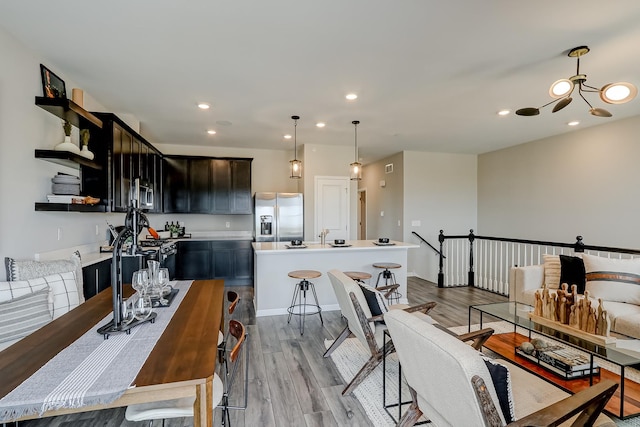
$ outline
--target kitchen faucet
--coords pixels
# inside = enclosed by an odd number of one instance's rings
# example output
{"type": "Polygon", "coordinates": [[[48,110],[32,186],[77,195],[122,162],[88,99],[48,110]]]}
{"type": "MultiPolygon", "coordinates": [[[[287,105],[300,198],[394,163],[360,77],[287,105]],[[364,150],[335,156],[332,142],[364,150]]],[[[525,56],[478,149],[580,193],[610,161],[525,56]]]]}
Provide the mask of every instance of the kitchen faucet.
{"type": "Polygon", "coordinates": [[[322,229],[321,234],[320,232],[319,236],[321,239],[321,245],[325,245],[326,235],[329,234],[329,230],[327,229],[322,229]]]}

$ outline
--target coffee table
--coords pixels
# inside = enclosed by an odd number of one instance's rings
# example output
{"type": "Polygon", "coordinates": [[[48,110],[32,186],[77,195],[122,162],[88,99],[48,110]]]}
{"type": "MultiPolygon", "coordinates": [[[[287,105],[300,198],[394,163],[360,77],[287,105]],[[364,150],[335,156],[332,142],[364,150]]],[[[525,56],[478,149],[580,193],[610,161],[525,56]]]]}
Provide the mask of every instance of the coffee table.
{"type": "Polygon", "coordinates": [[[514,363],[552,383],[570,393],[575,393],[592,385],[603,379],[611,379],[619,383],[620,387],[604,409],[614,416],[624,419],[640,415],[640,386],[637,382],[625,377],[625,369],[629,366],[640,370],[640,341],[625,336],[612,334],[618,339],[612,344],[600,345],[589,342],[571,334],[556,330],[551,327],[539,325],[529,319],[529,313],[533,311],[533,307],[520,303],[512,301],[506,302],[469,306],[469,332],[471,328],[471,319],[474,311],[479,314],[479,327],[482,328],[486,316],[513,324],[513,332],[495,334],[486,342],[485,347],[514,363]],[[560,344],[588,353],[593,368],[595,358],[619,366],[620,375],[601,366],[600,373],[577,379],[564,379],[549,371],[536,363],[516,354],[515,349],[522,343],[531,339],[533,335],[556,341],[560,344]]]}

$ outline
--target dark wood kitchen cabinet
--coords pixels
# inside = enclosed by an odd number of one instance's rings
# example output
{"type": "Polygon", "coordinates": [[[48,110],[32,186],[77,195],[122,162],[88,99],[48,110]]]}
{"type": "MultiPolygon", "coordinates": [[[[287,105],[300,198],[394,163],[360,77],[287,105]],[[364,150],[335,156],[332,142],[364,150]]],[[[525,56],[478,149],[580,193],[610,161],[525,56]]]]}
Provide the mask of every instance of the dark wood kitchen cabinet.
{"type": "Polygon", "coordinates": [[[110,287],[111,283],[111,258],[103,261],[87,266],[82,269],[84,295],[85,299],[89,299],[101,291],[110,287]]]}
{"type": "Polygon", "coordinates": [[[163,169],[164,177],[164,213],[247,214],[252,214],[251,191],[251,159],[216,158],[189,156],[165,156],[163,169]]]}
{"type": "Polygon", "coordinates": [[[134,178],[139,177],[145,179],[153,185],[155,198],[154,207],[149,212],[162,212],[161,198],[162,190],[162,154],[118,117],[111,113],[93,113],[103,121],[103,128],[99,130],[91,130],[90,141],[97,140],[96,159],[105,166],[102,171],[91,171],[83,174],[83,187],[88,194],[99,194],[108,205],[109,211],[116,212],[125,212],[129,204],[131,183],[134,178]]]}
{"type": "Polygon", "coordinates": [[[182,241],[178,242],[178,248],[176,258],[176,280],[224,279],[226,286],[251,286],[253,282],[253,251],[250,241],[182,241]]]}

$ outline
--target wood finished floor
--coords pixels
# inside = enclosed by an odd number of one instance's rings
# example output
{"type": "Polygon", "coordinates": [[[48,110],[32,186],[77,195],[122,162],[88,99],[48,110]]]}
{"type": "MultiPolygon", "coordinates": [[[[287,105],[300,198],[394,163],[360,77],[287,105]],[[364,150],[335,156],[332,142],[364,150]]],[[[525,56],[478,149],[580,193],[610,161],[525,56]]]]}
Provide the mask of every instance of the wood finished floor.
{"type": "MultiPolygon", "coordinates": [[[[317,315],[306,317],[305,336],[300,336],[296,317],[287,325],[287,316],[277,316],[256,318],[251,299],[251,288],[233,288],[241,291],[242,301],[233,316],[247,326],[249,337],[249,385],[248,406],[245,411],[231,411],[231,425],[235,427],[332,426],[370,426],[369,422],[359,402],[353,397],[340,395],[345,385],[330,359],[323,359],[324,339],[334,339],[346,325],[338,311],[323,313],[324,327],[320,322],[317,315]]],[[[435,300],[438,304],[431,314],[437,321],[447,327],[468,324],[468,305],[505,301],[506,297],[467,287],[440,289],[434,284],[417,278],[408,278],[408,297],[411,304],[435,300]]],[[[94,427],[98,426],[121,427],[148,426],[146,422],[127,422],[124,417],[124,408],[106,410],[21,422],[20,427],[94,427]]],[[[166,420],[165,426],[170,427],[192,426],[192,418],[166,420]]],[[[216,410],[215,425],[220,425],[220,410],[216,410]]]]}

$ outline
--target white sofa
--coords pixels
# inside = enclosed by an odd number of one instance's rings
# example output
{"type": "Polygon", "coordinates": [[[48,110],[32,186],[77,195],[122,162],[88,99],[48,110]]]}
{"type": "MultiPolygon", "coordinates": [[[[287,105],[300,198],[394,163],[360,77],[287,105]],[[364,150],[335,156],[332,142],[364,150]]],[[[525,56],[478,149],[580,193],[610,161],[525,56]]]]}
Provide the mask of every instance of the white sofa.
{"type": "MultiPolygon", "coordinates": [[[[582,254],[586,272],[586,288],[594,304],[598,299],[602,299],[604,308],[608,314],[612,331],[629,336],[640,339],[640,258],[634,259],[614,259],[582,254]]],[[[515,301],[534,306],[536,291],[541,290],[546,286],[552,294],[558,287],[557,283],[550,283],[553,279],[553,274],[549,274],[554,265],[550,257],[545,257],[545,264],[517,267],[511,267],[509,277],[509,300],[515,301]]]]}
{"type": "MultiPolygon", "coordinates": [[[[518,420],[512,425],[548,425],[552,422],[579,413],[581,404],[592,399],[603,406],[618,386],[612,381],[603,381],[593,388],[585,390],[565,400],[569,395],[541,378],[505,361],[488,360],[479,352],[453,336],[400,310],[391,310],[384,316],[401,364],[402,370],[416,400],[399,425],[412,425],[421,412],[437,426],[483,426],[507,424],[504,412],[518,420]],[[504,371],[503,365],[508,369],[510,378],[497,381],[496,389],[489,369],[495,370],[498,361],[497,369],[504,371]],[[511,396],[505,404],[508,409],[502,409],[497,394],[511,396]],[[484,381],[484,385],[476,380],[484,381]]],[[[601,413],[595,421],[595,426],[615,426],[615,422],[601,413]]]]}

